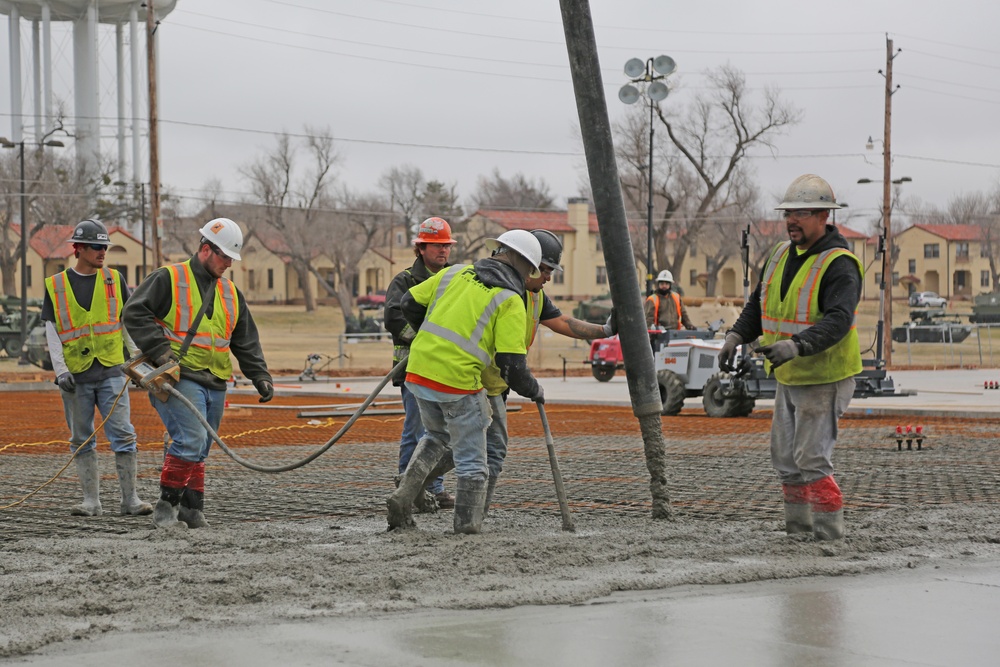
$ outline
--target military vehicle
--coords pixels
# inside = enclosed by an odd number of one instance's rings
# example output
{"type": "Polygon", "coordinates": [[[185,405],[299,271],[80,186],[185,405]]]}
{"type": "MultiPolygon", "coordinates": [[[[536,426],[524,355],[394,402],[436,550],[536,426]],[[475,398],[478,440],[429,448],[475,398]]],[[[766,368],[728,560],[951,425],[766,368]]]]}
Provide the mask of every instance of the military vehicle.
{"type": "Polygon", "coordinates": [[[976,296],[973,298],[973,313],[969,317],[969,321],[974,324],[987,323],[1000,323],[1000,292],[995,292],[976,296]]]}
{"type": "MultiPolygon", "coordinates": [[[[0,349],[4,350],[8,358],[20,358],[22,346],[21,331],[21,301],[18,297],[10,296],[0,297],[0,349]]],[[[29,299],[27,303],[27,331],[29,332],[40,322],[42,301],[36,299],[29,299]]]]}
{"type": "Polygon", "coordinates": [[[965,340],[971,333],[973,327],[961,324],[955,316],[949,317],[943,308],[918,308],[910,310],[910,321],[892,329],[891,337],[894,342],[905,343],[921,342],[952,343],[959,343],[965,340]]]}
{"type": "Polygon", "coordinates": [[[27,357],[29,362],[45,370],[52,371],[53,367],[48,348],[45,329],[44,325],[37,325],[29,333],[26,347],[27,357]]]}

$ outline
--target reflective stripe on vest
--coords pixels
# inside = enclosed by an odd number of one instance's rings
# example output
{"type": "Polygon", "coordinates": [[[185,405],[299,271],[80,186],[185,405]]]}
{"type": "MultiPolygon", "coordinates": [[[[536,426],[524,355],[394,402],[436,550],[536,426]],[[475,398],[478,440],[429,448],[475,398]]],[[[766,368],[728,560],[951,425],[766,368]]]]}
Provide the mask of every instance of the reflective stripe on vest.
{"type": "Polygon", "coordinates": [[[526,295],[527,333],[525,341],[525,345],[529,350],[532,345],[538,329],[540,322],[541,313],[544,302],[544,296],[542,292],[534,293],[529,290],[526,295]]]}
{"type": "MultiPolygon", "coordinates": [[[[673,299],[677,314],[677,329],[681,329],[682,325],[682,314],[680,301],[680,297],[676,293],[670,292],[669,294],[673,299]]],[[[653,326],[659,326],[659,313],[660,295],[658,294],[648,296],[646,300],[653,300],[654,304],[654,317],[653,326]]]]}
{"type": "Polygon", "coordinates": [[[469,337],[466,338],[449,329],[430,321],[431,314],[450,283],[461,270],[473,270],[469,265],[458,265],[449,268],[443,276],[438,286],[433,299],[428,307],[425,321],[421,326],[420,331],[435,335],[455,345],[460,349],[480,361],[484,366],[490,364],[492,360],[491,355],[481,348],[479,344],[487,326],[497,308],[505,301],[517,293],[507,289],[502,289],[494,295],[480,315],[476,324],[469,337]]]}
{"type": "MultiPolygon", "coordinates": [[[[780,300],[780,274],[777,283],[773,283],[778,266],[783,266],[791,245],[789,241],[779,245],[769,261],[762,280],[761,313],[762,329],[765,334],[774,334],[778,339],[787,338],[806,330],[816,323],[810,321],[810,306],[813,296],[819,288],[819,278],[829,261],[845,254],[851,254],[846,249],[838,248],[830,249],[817,254],[811,260],[809,271],[802,281],[802,286],[798,291],[793,319],[780,319],[768,315],[768,301],[772,299],[780,300]]],[[[851,328],[856,327],[857,319],[856,312],[851,328]]]]}
{"type": "Polygon", "coordinates": [[[102,268],[95,281],[89,310],[83,310],[76,299],[65,271],[51,276],[45,280],[46,289],[52,302],[55,318],[54,325],[63,347],[64,358],[70,371],[76,373],[86,371],[96,358],[109,368],[125,362],[122,344],[120,313],[121,309],[120,293],[121,289],[120,274],[109,268],[102,268]]]}

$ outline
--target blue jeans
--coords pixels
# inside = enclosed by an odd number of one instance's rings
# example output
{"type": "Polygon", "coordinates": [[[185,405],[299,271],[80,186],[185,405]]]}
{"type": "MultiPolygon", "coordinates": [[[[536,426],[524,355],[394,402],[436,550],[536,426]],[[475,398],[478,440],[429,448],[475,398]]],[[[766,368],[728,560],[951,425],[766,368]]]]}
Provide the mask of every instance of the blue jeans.
{"type": "MultiPolygon", "coordinates": [[[[62,398],[66,420],[71,432],[70,446],[72,451],[76,451],[94,432],[95,406],[106,420],[104,424],[104,432],[109,441],[113,452],[136,452],[136,433],[130,421],[130,409],[129,392],[125,390],[116,406],[115,401],[128,380],[125,376],[107,377],[99,382],[77,383],[74,393],[60,390],[62,398]]],[[[86,445],[81,452],[92,450],[96,448],[96,435],[86,445]]]]}
{"type": "Polygon", "coordinates": [[[497,477],[501,474],[507,450],[509,440],[507,422],[506,403],[502,394],[488,397],[489,404],[493,414],[486,433],[487,445],[487,464],[490,477],[497,477]]]}
{"type": "MultiPolygon", "coordinates": [[[[406,386],[400,386],[405,415],[400,442],[399,452],[398,473],[404,473],[419,441],[425,432],[421,420],[419,408],[416,398],[406,386]]],[[[438,476],[428,485],[427,490],[436,495],[444,491],[443,476],[438,476]]]]}
{"type": "MultiPolygon", "coordinates": [[[[172,395],[164,403],[150,393],[149,400],[159,415],[171,439],[168,454],[188,462],[202,462],[207,458],[212,442],[211,436],[196,415],[192,414],[189,408],[172,395]]],[[[211,427],[217,432],[221,423],[224,409],[226,390],[213,390],[187,379],[182,379],[175,385],[175,389],[192,403],[200,414],[204,415],[211,427]]]]}
{"type": "Polygon", "coordinates": [[[425,438],[434,438],[451,449],[454,459],[456,476],[460,478],[487,481],[488,471],[486,460],[486,432],[490,422],[490,407],[484,389],[474,394],[463,395],[460,399],[442,403],[418,398],[421,418],[426,431],[425,438]]]}

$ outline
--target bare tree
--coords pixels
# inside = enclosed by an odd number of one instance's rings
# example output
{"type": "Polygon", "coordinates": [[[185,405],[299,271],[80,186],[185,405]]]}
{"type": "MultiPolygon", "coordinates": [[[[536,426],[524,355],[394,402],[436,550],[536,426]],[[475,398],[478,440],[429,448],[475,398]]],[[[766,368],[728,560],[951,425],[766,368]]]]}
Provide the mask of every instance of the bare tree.
{"type": "Polygon", "coordinates": [[[315,273],[314,260],[325,250],[315,242],[316,224],[330,201],[330,190],[334,179],[333,170],[340,160],[329,130],[318,132],[306,125],[304,147],[307,156],[304,167],[298,160],[297,151],[288,134],[279,134],[275,148],[239,170],[248,183],[252,193],[252,202],[260,205],[258,221],[268,233],[257,233],[259,241],[271,251],[285,259],[298,277],[302,286],[306,312],[315,310],[317,300],[307,276],[315,273]]]}
{"type": "MultiPolygon", "coordinates": [[[[751,148],[773,148],[773,138],[800,121],[801,112],[782,100],[778,90],[766,88],[760,101],[752,100],[743,73],[728,64],[706,73],[710,89],[697,95],[687,107],[674,112],[675,106],[654,104],[655,116],[666,131],[667,139],[654,150],[658,175],[654,175],[654,236],[656,269],[668,268],[676,274],[680,274],[692,244],[697,243],[713,220],[740,220],[754,204],[755,191],[744,159],[751,148]]],[[[636,109],[632,118],[616,126],[619,157],[626,166],[622,174],[623,185],[636,221],[632,228],[645,231],[645,225],[638,222],[636,212],[645,209],[647,176],[643,173],[648,161],[648,141],[638,133],[648,133],[648,122],[642,120],[644,110],[636,109]]]]}
{"type": "Polygon", "coordinates": [[[535,210],[552,208],[554,204],[548,185],[543,178],[533,180],[520,173],[508,179],[502,176],[499,170],[495,168],[489,177],[479,176],[477,188],[472,197],[471,209],[487,208],[496,209],[535,210]]]}
{"type": "MultiPolygon", "coordinates": [[[[423,174],[417,166],[405,165],[401,167],[393,167],[386,171],[379,179],[379,189],[386,194],[390,201],[390,210],[399,211],[405,230],[407,246],[412,242],[412,228],[419,223],[418,216],[423,205],[422,194],[425,184],[423,174]]],[[[391,225],[386,228],[391,230],[391,225]]]]}

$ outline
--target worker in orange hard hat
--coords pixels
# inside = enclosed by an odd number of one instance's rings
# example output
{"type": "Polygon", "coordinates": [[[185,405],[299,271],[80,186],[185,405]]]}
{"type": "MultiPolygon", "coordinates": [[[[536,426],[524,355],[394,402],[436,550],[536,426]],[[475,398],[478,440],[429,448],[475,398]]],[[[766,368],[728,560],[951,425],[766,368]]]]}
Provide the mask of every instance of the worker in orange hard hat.
{"type": "MultiPolygon", "coordinates": [[[[450,224],[440,217],[430,217],[419,224],[413,245],[416,258],[411,266],[395,276],[387,289],[384,314],[384,325],[394,338],[393,365],[408,357],[410,343],[416,333],[403,316],[400,306],[402,297],[412,287],[422,282],[449,265],[449,255],[456,241],[452,238],[450,224]]],[[[416,446],[424,432],[416,400],[404,384],[405,374],[399,373],[392,383],[400,387],[405,414],[399,449],[398,472],[400,476],[405,472],[416,446]]],[[[438,477],[429,484],[427,490],[433,498],[425,494],[418,495],[415,505],[418,512],[435,510],[435,506],[445,509],[454,508],[454,499],[444,488],[443,477],[438,477]]]]}

